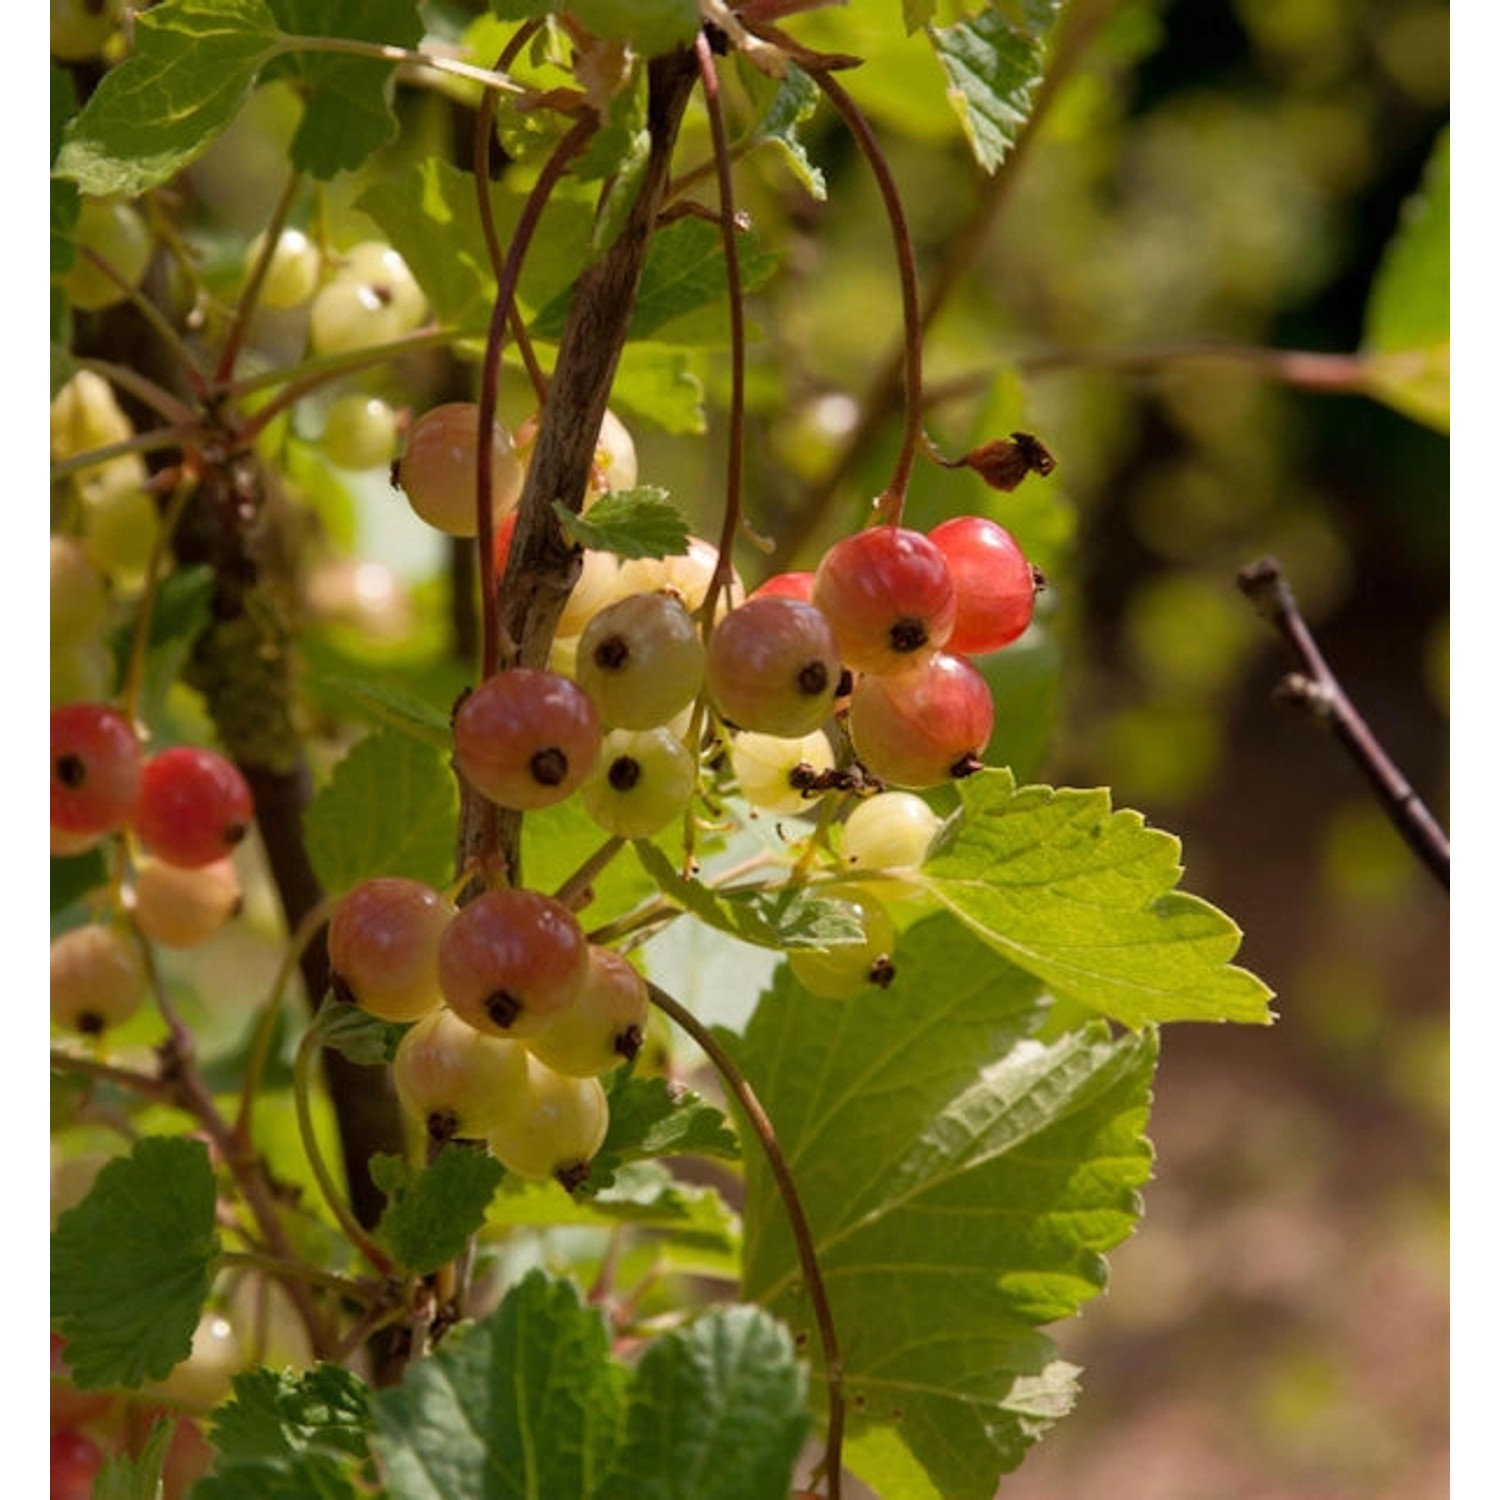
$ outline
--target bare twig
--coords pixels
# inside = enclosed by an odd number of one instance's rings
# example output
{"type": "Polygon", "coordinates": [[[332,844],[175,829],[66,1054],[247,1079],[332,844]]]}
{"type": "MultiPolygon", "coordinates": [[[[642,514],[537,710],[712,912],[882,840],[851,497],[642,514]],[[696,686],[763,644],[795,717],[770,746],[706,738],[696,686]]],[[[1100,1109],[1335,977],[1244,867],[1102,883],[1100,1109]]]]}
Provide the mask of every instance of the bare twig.
{"type": "Polygon", "coordinates": [[[1294,649],[1305,670],[1284,677],[1277,695],[1302,707],[1333,730],[1368,779],[1398,831],[1446,891],[1449,887],[1450,844],[1446,833],[1387,754],[1330,669],[1300,611],[1280,565],[1273,559],[1264,559],[1244,567],[1237,578],[1242,591],[1294,649]]]}

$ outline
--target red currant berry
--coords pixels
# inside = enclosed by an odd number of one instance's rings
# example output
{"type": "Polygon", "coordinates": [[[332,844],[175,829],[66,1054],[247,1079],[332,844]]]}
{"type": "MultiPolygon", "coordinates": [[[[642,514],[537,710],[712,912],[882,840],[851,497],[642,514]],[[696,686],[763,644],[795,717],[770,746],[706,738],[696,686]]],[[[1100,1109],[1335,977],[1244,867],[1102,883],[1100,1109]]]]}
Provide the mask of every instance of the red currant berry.
{"type": "Polygon", "coordinates": [[[64,833],[95,836],[117,829],[126,822],[140,790],[144,757],[136,732],[122,714],[102,704],[85,702],[64,705],[51,710],[51,828],[64,833]]]}
{"type": "Polygon", "coordinates": [[[226,856],[249,832],[255,810],[250,786],[236,766],[222,755],[202,747],[183,746],[166,749],[148,759],[143,770],[139,797],[130,822],[146,850],[173,865],[194,867],[210,864],[226,856]]]}
{"type": "Polygon", "coordinates": [[[828,620],[845,664],[853,671],[887,673],[907,671],[942,648],[951,633],[957,613],[957,593],[946,560],[938,547],[920,532],[880,524],[842,539],[824,557],[816,572],[812,599],[828,620]]]}
{"type": "Polygon", "coordinates": [[[94,1489],[94,1480],[103,1462],[103,1452],[92,1440],[77,1431],[60,1431],[51,1435],[50,1494],[53,1500],[90,1500],[94,1489]]]}
{"type": "Polygon", "coordinates": [[[1032,568],[1012,535],[997,523],[980,516],[960,516],[941,523],[928,534],[946,557],[958,594],[957,620],[944,649],[953,654],[974,655],[995,651],[1015,641],[1025,630],[1032,619],[1036,590],[1032,568]]]}
{"type": "MultiPolygon", "coordinates": [[[[477,495],[479,440],[479,415],[477,403],[463,402],[441,405],[426,412],[413,423],[404,453],[394,474],[414,511],[435,528],[455,536],[475,536],[478,529],[477,495]]],[[[493,421],[490,435],[492,472],[492,512],[497,518],[514,508],[521,491],[524,472],[508,431],[497,421],[493,421]]]]}
{"type": "Polygon", "coordinates": [[[829,624],[817,607],[793,598],[770,596],[747,602],[729,613],[713,632],[709,646],[705,677],[710,698],[724,719],[737,728],[794,738],[813,731],[831,714],[841,672],[838,650],[829,624]]]}
{"type": "Polygon", "coordinates": [[[892,956],[896,941],[895,926],[887,909],[872,893],[855,883],[835,883],[819,888],[818,894],[838,901],[852,910],[864,933],[860,941],[823,949],[791,948],[786,956],[793,975],[811,993],[827,998],[847,998],[862,992],[869,985],[888,986],[895,974],[892,956]]]}
{"type": "Polygon", "coordinates": [[[587,778],[599,756],[602,733],[598,712],[585,690],[561,674],[538,669],[516,668],[487,679],[464,698],[454,717],[455,760],[461,772],[478,792],[500,806],[524,811],[563,802],[587,778]]]}
{"type": "Polygon", "coordinates": [[[425,883],[402,877],[374,877],[354,887],[341,899],[329,923],[328,949],[335,990],[376,1017],[393,1022],[414,1021],[441,1005],[443,997],[437,974],[437,950],[443,933],[457,912],[453,904],[425,883]]]}
{"type": "Polygon", "coordinates": [[[486,892],[460,910],[447,927],[438,946],[438,971],[441,987],[450,1006],[464,1020],[480,1031],[508,1038],[528,1037],[541,1029],[577,1000],[588,977],[588,944],[572,911],[554,899],[528,890],[510,888],[486,892]]]}
{"type": "Polygon", "coordinates": [[[772,575],[755,588],[750,595],[751,599],[770,596],[788,597],[811,603],[814,575],[811,571],[793,571],[772,575]]]}
{"type": "Polygon", "coordinates": [[[697,786],[697,759],[668,727],[643,730],[614,730],[605,736],[597,770],[581,787],[579,796],[586,813],[605,831],[623,838],[645,838],[655,834],[686,812],[697,786]]]}
{"type": "Polygon", "coordinates": [[[868,771],[884,782],[911,788],[931,787],[976,771],[993,728],[994,710],[989,687],[980,673],[963,657],[937,654],[913,672],[893,676],[863,675],[856,682],[849,709],[849,730],[856,752],[868,771]]]}

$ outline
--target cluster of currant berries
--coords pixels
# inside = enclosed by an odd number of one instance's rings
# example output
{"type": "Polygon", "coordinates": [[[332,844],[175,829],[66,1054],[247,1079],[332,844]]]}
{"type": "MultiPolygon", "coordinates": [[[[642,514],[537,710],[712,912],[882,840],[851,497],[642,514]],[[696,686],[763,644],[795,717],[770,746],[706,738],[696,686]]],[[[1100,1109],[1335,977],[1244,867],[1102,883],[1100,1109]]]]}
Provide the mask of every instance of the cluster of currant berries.
{"type": "Polygon", "coordinates": [[[648,1014],[647,984],[625,956],[611,948],[589,943],[571,909],[552,897],[524,889],[494,888],[458,909],[444,894],[416,880],[380,876],[355,886],[340,900],[329,925],[329,953],[335,993],[385,1021],[413,1023],[399,1041],[392,1066],[398,1097],[432,1142],[479,1138],[510,1171],[530,1180],[555,1179],[570,1188],[583,1181],[608,1128],[608,1103],[599,1075],[635,1056],[643,1043],[648,1014]]]}
{"type": "MultiPolygon", "coordinates": [[[[817,994],[845,997],[893,975],[894,923],[869,874],[919,865],[938,827],[938,816],[918,793],[978,770],[995,717],[989,687],[970,659],[1013,643],[1030,623],[1039,579],[1008,531],[982,517],[960,517],[924,534],[894,525],[873,526],[835,545],[814,573],[779,574],[748,595],[734,573],[705,622],[719,559],[714,546],[695,537],[682,557],[620,560],[608,552],[585,551],[545,669],[507,667],[464,695],[453,716],[454,764],[472,791],[503,809],[543,809],[575,796],[600,829],[623,838],[650,838],[689,813],[696,796],[725,771],[751,808],[780,815],[808,815],[828,792],[858,791],[852,810],[838,825],[838,856],[821,892],[853,908],[866,940],[824,949],[795,949],[788,958],[802,985],[817,994]]],[[[419,417],[394,475],[417,514],[455,536],[476,533],[477,407],[454,402],[419,417]]],[[[460,949],[480,978],[454,971],[442,989],[451,1010],[474,1030],[516,1038],[511,992],[489,985],[500,949],[489,949],[476,941],[460,949]],[[500,994],[497,1010],[476,1009],[500,994]]],[[[496,425],[491,432],[496,573],[504,574],[529,445],[496,425]]],[[[623,427],[611,417],[602,433],[586,509],[604,490],[634,485],[636,461],[623,427]]],[[[546,899],[524,892],[492,892],[520,911],[546,899]]]]}
{"type": "Polygon", "coordinates": [[[185,745],[148,753],[132,722],[115,708],[102,702],[80,701],[55,706],[51,713],[51,835],[54,854],[81,854],[107,839],[122,838],[131,852],[130,871],[114,909],[55,938],[51,948],[51,1009],[57,1024],[85,1035],[96,1035],[129,1019],[143,1004],[148,981],[138,936],[174,948],[189,948],[207,940],[240,908],[241,887],[231,854],[248,833],[253,817],[253,797],[245,777],[229,759],[207,748],[185,745]]]}

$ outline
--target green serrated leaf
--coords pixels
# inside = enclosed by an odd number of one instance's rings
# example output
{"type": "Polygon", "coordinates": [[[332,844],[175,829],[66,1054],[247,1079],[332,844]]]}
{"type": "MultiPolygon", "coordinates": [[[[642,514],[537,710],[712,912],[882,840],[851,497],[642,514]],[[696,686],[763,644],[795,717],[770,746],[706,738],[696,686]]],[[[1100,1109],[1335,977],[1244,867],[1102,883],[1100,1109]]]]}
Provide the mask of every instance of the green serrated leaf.
{"type": "Polygon", "coordinates": [[[806,1379],[786,1328],[759,1308],[740,1305],[712,1309],[687,1328],[654,1340],[642,1357],[633,1379],[625,1440],[616,1465],[600,1492],[600,1500],[764,1500],[789,1493],[794,1465],[809,1424],[805,1407],[806,1379]]]}
{"type": "Polygon", "coordinates": [[[1108,791],[1018,787],[1009,771],[992,769],[958,783],[963,812],[917,878],[937,899],[1001,954],[1048,985],[1054,991],[1131,1027],[1180,1019],[1269,1023],[1271,993],[1256,976],[1229,963],[1240,945],[1241,932],[1231,920],[1206,902],[1175,889],[1181,876],[1179,840],[1147,826],[1139,813],[1112,810],[1108,791]]]}
{"type": "Polygon", "coordinates": [[[172,1421],[156,1420],[145,1442],[134,1457],[126,1453],[108,1453],[94,1482],[92,1500],[157,1500],[161,1493],[162,1468],[175,1426],[172,1421]]]}
{"type": "Polygon", "coordinates": [[[1398,230],[1388,246],[1376,274],[1367,308],[1362,349],[1366,366],[1366,388],[1370,394],[1419,421],[1446,432],[1449,424],[1450,278],[1450,133],[1445,127],[1434,147],[1417,193],[1404,205],[1398,230]]]}
{"type": "Polygon", "coordinates": [[[660,849],[638,840],[633,847],[638,858],[663,895],[711,926],[753,945],[781,950],[793,947],[817,948],[861,941],[864,932],[854,910],[846,903],[821,895],[814,886],[785,886],[719,891],[701,882],[684,878],[660,849]]]}
{"type": "MultiPolygon", "coordinates": [[[[729,326],[724,310],[728,289],[719,227],[696,218],[676,220],[653,235],[629,329],[630,340],[656,338],[659,342],[723,347],[728,344],[729,326]]],[[[742,289],[749,293],[765,283],[776,268],[777,256],[763,249],[754,234],[744,231],[738,240],[742,289]]],[[[534,338],[556,340],[562,335],[572,291],[566,291],[544,306],[530,326],[534,338]]]]}
{"type": "Polygon", "coordinates": [[[554,512],[573,542],[589,550],[610,552],[624,558],[658,558],[683,555],[688,551],[689,531],[687,520],[670,501],[667,491],[658,487],[644,486],[626,491],[610,491],[594,503],[585,515],[578,515],[561,502],[554,502],[554,512]]]}
{"type": "Polygon", "coordinates": [[[404,1268],[417,1275],[429,1274],[459,1257],[471,1236],[483,1225],[487,1207],[506,1171],[482,1146],[452,1145],[425,1169],[418,1170],[396,1157],[381,1154],[371,1161],[372,1178],[390,1200],[378,1228],[378,1236],[404,1268]]]}
{"type": "MultiPolygon", "coordinates": [[[[356,206],[371,217],[404,258],[429,297],[439,322],[477,336],[486,333],[496,292],[496,279],[482,230],[474,175],[431,156],[382,174],[360,195],[356,206]]],[[[577,276],[593,222],[592,206],[561,188],[554,191],[543,211],[522,270],[516,301],[525,311],[564,294],[577,276]]],[[[504,182],[491,185],[497,235],[503,248],[511,241],[526,195],[504,182]]]]}
{"type": "Polygon", "coordinates": [[[607,182],[590,235],[590,252],[596,257],[611,245],[626,222],[637,196],[649,161],[651,144],[647,113],[648,96],[645,68],[636,67],[628,84],[611,97],[607,117],[573,166],[573,172],[580,180],[607,182]]]}
{"type": "Polygon", "coordinates": [[[584,1306],[575,1287],[534,1270],[512,1287],[493,1316],[450,1334],[431,1358],[412,1364],[401,1386],[373,1393],[371,1401],[376,1433],[373,1442],[392,1492],[408,1500],[515,1500],[515,1496],[567,1500],[595,1495],[618,1440],[626,1375],[609,1357],[609,1336],[601,1308],[584,1306]]]}
{"type": "Polygon", "coordinates": [[[314,797],[305,818],[308,851],[318,877],[328,891],[342,892],[362,880],[382,875],[401,875],[441,887],[451,875],[458,799],[453,776],[441,753],[404,735],[382,729],[359,741],[335,768],[329,782],[314,797]]]}
{"type": "Polygon", "coordinates": [[[257,73],[283,40],[265,0],[166,0],[135,15],[135,52],[104,76],[75,122],[57,159],[57,170],[92,195],[138,194],[165,182],[196,158],[229,123],[249,92],[257,73]]]}
{"type": "Polygon", "coordinates": [[[572,0],[567,8],[587,30],[600,37],[629,41],[636,52],[645,57],[656,56],[690,44],[696,36],[700,22],[697,0],[572,0]]]}
{"type": "MultiPolygon", "coordinates": [[[[1105,1284],[1103,1253],[1132,1231],[1152,1154],[1143,1134],[1156,1048],[1151,1033],[1112,1039],[1102,1025],[1067,1034],[1049,1047],[1032,1038],[1046,1010],[1037,981],[1004,961],[947,915],[937,915],[904,933],[892,985],[852,1003],[812,1004],[784,970],[756,1010],[738,1054],[773,1122],[805,1208],[842,1343],[846,1391],[857,1412],[853,1434],[888,1425],[902,1463],[923,1471],[943,1500],[989,1500],[997,1481],[1071,1400],[1072,1374],[1037,1326],[1070,1313],[1105,1284]]],[[[745,1292],[819,1346],[797,1256],[770,1170],[756,1152],[746,1155],[745,1292]]],[[[879,1493],[918,1492],[878,1482],[879,1493]]]]}
{"type": "MultiPolygon", "coordinates": [[[[293,78],[306,106],[289,149],[290,165],[324,181],[360,165],[375,151],[396,136],[398,123],[392,107],[396,64],[380,59],[299,49],[267,69],[266,78],[293,78]]],[[[425,30],[416,0],[267,0],[283,30],[293,36],[322,37],[416,48],[425,30]]]]}
{"type": "Polygon", "coordinates": [[[676,1156],[705,1156],[737,1160],[740,1142],[722,1112],[688,1089],[659,1077],[639,1079],[621,1070],[609,1078],[609,1124],[606,1139],[592,1161],[588,1180],[579,1195],[592,1198],[616,1185],[617,1175],[626,1163],[676,1156]]]}
{"type": "Polygon", "coordinates": [[[993,172],[1010,152],[1031,113],[1035,92],[1043,76],[1046,46],[1061,0],[1031,0],[1013,20],[999,7],[990,7],[949,27],[928,29],[933,49],[949,81],[949,100],[957,113],[978,163],[988,172],[993,172]]]}
{"type": "Polygon", "coordinates": [[[352,1481],[358,1466],[368,1461],[368,1418],[366,1387],[357,1376],[337,1366],[321,1364],[308,1371],[256,1369],[234,1376],[232,1399],[215,1411],[212,1436],[218,1455],[212,1475],[198,1481],[193,1490],[195,1500],[351,1500],[357,1492],[352,1481]]]}
{"type": "Polygon", "coordinates": [[[320,1364],[308,1371],[254,1369],[235,1375],[232,1398],[214,1413],[213,1444],[222,1456],[236,1462],[291,1460],[310,1453],[323,1452],[362,1461],[368,1456],[368,1392],[360,1377],[333,1364],[320,1364]]]}
{"type": "Polygon", "coordinates": [[[393,1061],[399,1040],[407,1027],[377,1018],[356,1005],[328,996],[320,1005],[309,1027],[309,1037],[319,1045],[337,1051],[356,1064],[363,1066],[381,1066],[393,1061]]]}
{"type": "Polygon", "coordinates": [[[321,676],[317,682],[318,688],[344,697],[356,704],[374,721],[440,752],[452,751],[452,706],[430,702],[396,684],[366,677],[359,678],[330,674],[321,676]]]}
{"type": "Polygon", "coordinates": [[[707,429],[702,353],[647,341],[632,341],[624,347],[611,390],[611,405],[622,413],[675,435],[702,435],[707,429]]]}
{"type": "Polygon", "coordinates": [[[799,128],[815,113],[821,98],[820,91],[809,75],[790,62],[782,79],[773,81],[752,67],[744,67],[742,75],[752,96],[764,111],[753,129],[753,138],[778,150],[795,176],[814,199],[824,201],[827,195],[824,174],[810,159],[799,137],[799,128]]]}
{"type": "MultiPolygon", "coordinates": [[[[76,183],[55,177],[50,182],[50,274],[55,277],[63,274],[72,266],[76,253],[73,235],[79,212],[80,194],[76,183]]],[[[65,127],[76,111],[76,93],[71,74],[53,62],[50,66],[50,92],[51,160],[55,164],[63,139],[65,127]]]]}
{"type": "Polygon", "coordinates": [[[215,1184],[206,1146],[199,1140],[146,1136],[126,1155],[104,1165],[85,1200],[61,1216],[51,1238],[51,1303],[53,1328],[68,1341],[68,1358],[76,1383],[85,1389],[114,1384],[136,1387],[148,1380],[162,1380],[191,1350],[192,1337],[208,1295],[213,1264],[218,1254],[215,1184]]]}

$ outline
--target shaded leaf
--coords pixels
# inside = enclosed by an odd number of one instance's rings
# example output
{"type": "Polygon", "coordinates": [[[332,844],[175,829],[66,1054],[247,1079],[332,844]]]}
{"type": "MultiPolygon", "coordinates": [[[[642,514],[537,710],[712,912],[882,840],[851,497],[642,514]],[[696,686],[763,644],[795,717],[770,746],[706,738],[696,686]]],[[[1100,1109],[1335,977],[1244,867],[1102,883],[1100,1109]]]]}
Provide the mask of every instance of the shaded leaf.
{"type": "Polygon", "coordinates": [[[400,1024],[382,1020],[363,1010],[360,1006],[328,996],[318,1009],[308,1030],[311,1038],[322,1046],[339,1052],[353,1062],[363,1066],[383,1066],[393,1061],[400,1037],[408,1028],[400,1024]]]}
{"type": "Polygon", "coordinates": [[[443,754],[402,734],[381,730],[368,735],[346,753],[308,808],[305,821],[308,852],[320,880],[329,892],[341,892],[366,879],[382,875],[401,875],[442,887],[451,873],[457,800],[456,784],[443,754]]]}
{"type": "Polygon", "coordinates": [[[602,1309],[583,1305],[574,1286],[534,1270],[510,1289],[494,1316],[451,1332],[431,1358],[412,1364],[402,1385],[371,1395],[376,1437],[372,1440],[393,1493],[407,1500],[500,1500],[505,1497],[544,1497],[559,1500],[595,1495],[618,1441],[627,1373],[610,1359],[608,1334],[602,1309]]]}
{"type": "Polygon", "coordinates": [[[685,1087],[660,1077],[638,1078],[621,1069],[608,1077],[609,1123],[606,1139],[591,1163],[589,1178],[578,1195],[593,1198],[614,1185],[618,1171],[628,1162],[690,1155],[738,1159],[740,1142],[722,1112],[685,1087]]]}
{"type": "Polygon", "coordinates": [[[129,1155],[106,1162],[85,1199],[60,1217],[50,1243],[52,1327],[68,1341],[68,1360],[77,1384],[85,1389],[114,1384],[137,1387],[147,1380],[162,1380],[190,1352],[193,1335],[208,1295],[212,1268],[220,1250],[215,1227],[216,1193],[206,1145],[199,1140],[151,1135],[138,1141],[129,1155]]]}
{"type": "Polygon", "coordinates": [[[456,1259],[484,1222],[486,1209],[506,1171],[482,1146],[452,1144],[424,1169],[417,1169],[396,1156],[378,1155],[371,1162],[372,1177],[390,1201],[378,1225],[378,1237],[405,1269],[422,1276],[456,1259]]]}
{"type": "Polygon", "coordinates": [[[598,37],[627,40],[641,56],[652,57],[691,44],[701,24],[697,0],[570,0],[568,10],[591,32],[598,37]]]}
{"type": "MultiPolygon", "coordinates": [[[[655,337],[666,343],[702,343],[720,348],[728,344],[729,324],[723,309],[728,295],[722,242],[718,226],[696,218],[682,218],[667,225],[653,235],[628,333],[631,340],[655,337]]],[[[753,233],[740,232],[738,243],[742,287],[748,293],[764,283],[775,269],[778,257],[762,248],[753,233]]],[[[557,340],[564,329],[571,294],[569,290],[548,303],[537,315],[530,329],[535,338],[557,340]]]]}
{"type": "Polygon", "coordinates": [[[176,1426],[171,1420],[158,1420],[153,1423],[149,1434],[135,1457],[127,1453],[107,1453],[94,1483],[92,1500],[157,1500],[161,1492],[162,1467],[176,1426]]]}
{"type": "Polygon", "coordinates": [[[963,810],[916,879],[998,952],[1061,994],[1131,1027],[1173,1020],[1269,1022],[1270,990],[1250,972],[1229,964],[1242,939],[1236,924],[1210,904],[1176,889],[1181,873],[1179,840],[1147,826],[1139,813],[1112,810],[1108,791],[1018,787],[1008,770],[989,770],[958,783],[963,810]]]}
{"type": "Polygon", "coordinates": [[[600,1500],[759,1500],[788,1493],[794,1464],[809,1425],[805,1404],[805,1378],[786,1328],[757,1307],[734,1306],[714,1308],[687,1327],[656,1340],[647,1348],[633,1377],[625,1443],[600,1500]]]}
{"type": "Polygon", "coordinates": [[[792,63],[788,63],[785,75],[781,80],[771,80],[754,67],[743,68],[742,75],[748,89],[763,111],[752,132],[754,139],[775,148],[810,195],[818,201],[826,200],[826,183],[823,172],[811,161],[799,136],[799,128],[813,116],[820,100],[820,92],[809,75],[792,63]]]}
{"type": "MultiPolygon", "coordinates": [[[[306,106],[289,148],[291,166],[324,181],[359,166],[376,150],[395,137],[398,125],[392,106],[396,68],[392,61],[303,49],[293,52],[267,69],[266,78],[292,78],[306,106]]],[[[416,48],[425,31],[416,0],[268,0],[283,30],[294,36],[327,37],[416,48]]]]}

